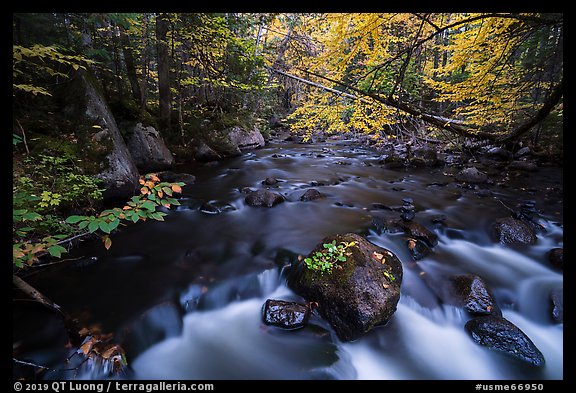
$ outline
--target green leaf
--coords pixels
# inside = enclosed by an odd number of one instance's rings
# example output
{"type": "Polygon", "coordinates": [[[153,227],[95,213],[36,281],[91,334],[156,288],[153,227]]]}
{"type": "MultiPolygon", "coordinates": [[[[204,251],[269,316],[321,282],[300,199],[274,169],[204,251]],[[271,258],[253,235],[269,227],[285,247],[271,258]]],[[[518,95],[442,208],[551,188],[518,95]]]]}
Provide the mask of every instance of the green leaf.
{"type": "Polygon", "coordinates": [[[35,221],[42,220],[42,216],[40,214],[33,212],[29,212],[24,214],[23,213],[22,218],[25,220],[35,221]]]}
{"type": "Polygon", "coordinates": [[[154,202],[150,201],[145,201],[141,206],[141,208],[146,209],[150,211],[155,211],[157,205],[154,202]]]}
{"type": "Polygon", "coordinates": [[[48,252],[51,253],[49,254],[55,257],[60,258],[62,253],[67,251],[65,248],[59,245],[55,245],[48,248],[48,252]]]}
{"type": "Polygon", "coordinates": [[[135,224],[139,219],[140,218],[138,214],[134,214],[131,217],[131,219],[135,224]]]}
{"type": "Polygon", "coordinates": [[[98,225],[100,229],[101,230],[106,233],[110,233],[110,231],[109,224],[104,221],[99,221],[99,223],[98,225]]]}
{"type": "Polygon", "coordinates": [[[92,233],[96,231],[99,227],[99,225],[98,221],[91,221],[88,225],[88,229],[90,233],[92,233]]]}
{"type": "Polygon", "coordinates": [[[120,222],[121,221],[117,218],[108,224],[110,231],[111,231],[115,230],[118,226],[120,222]]]}
{"type": "Polygon", "coordinates": [[[74,215],[68,217],[65,222],[71,224],[77,223],[81,221],[85,220],[88,218],[85,216],[80,216],[74,215]]]}
{"type": "Polygon", "coordinates": [[[81,223],[80,221],[79,228],[80,229],[84,229],[87,225],[88,227],[89,222],[87,221],[82,221],[81,223]]]}

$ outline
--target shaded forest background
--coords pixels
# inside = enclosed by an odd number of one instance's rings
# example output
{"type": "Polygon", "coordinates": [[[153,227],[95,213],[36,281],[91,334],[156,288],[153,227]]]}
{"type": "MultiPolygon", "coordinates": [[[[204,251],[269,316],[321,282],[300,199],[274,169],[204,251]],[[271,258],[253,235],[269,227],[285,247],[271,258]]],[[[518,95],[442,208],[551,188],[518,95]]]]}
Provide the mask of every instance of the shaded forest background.
{"type": "MultiPolygon", "coordinates": [[[[103,124],[79,124],[64,103],[77,100],[67,85],[84,78],[94,85],[110,110],[124,140],[130,139],[135,122],[152,128],[178,163],[197,160],[207,144],[220,157],[227,157],[226,135],[236,128],[258,131],[267,139],[278,130],[288,130],[308,143],[318,135],[344,134],[376,148],[389,144],[429,144],[448,149],[471,149],[484,144],[500,145],[512,151],[525,147],[560,164],[563,157],[563,14],[481,13],[477,14],[429,13],[359,14],[169,13],[13,13],[13,219],[14,261],[18,268],[38,262],[38,255],[61,256],[63,238],[82,235],[82,229],[101,230],[106,234],[117,227],[120,213],[102,218],[103,200],[109,187],[99,178],[100,164],[109,153],[92,147],[103,124]],[[66,216],[88,214],[84,227],[65,221],[66,216]]],[[[159,204],[170,204],[160,196],[159,204]]]]}

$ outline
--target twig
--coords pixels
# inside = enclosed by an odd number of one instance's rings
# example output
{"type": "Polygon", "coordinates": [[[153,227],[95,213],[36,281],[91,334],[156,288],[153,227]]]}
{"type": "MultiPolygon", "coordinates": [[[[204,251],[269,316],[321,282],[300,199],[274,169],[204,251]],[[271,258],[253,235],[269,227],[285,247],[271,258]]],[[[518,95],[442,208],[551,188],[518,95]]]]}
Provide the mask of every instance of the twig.
{"type": "Polygon", "coordinates": [[[29,155],[30,153],[27,143],[26,135],[24,130],[22,126],[18,120],[16,118],[16,121],[21,131],[23,136],[23,140],[27,154],[29,155]]]}
{"type": "Polygon", "coordinates": [[[60,306],[49,299],[40,292],[19,277],[13,274],[13,284],[21,290],[30,297],[50,309],[57,312],[64,317],[66,317],[62,310],[60,306]]]}
{"type": "Polygon", "coordinates": [[[74,236],[70,238],[64,239],[56,243],[59,245],[65,243],[70,242],[75,239],[81,237],[85,236],[91,233],[89,232],[85,232],[74,236]]]}

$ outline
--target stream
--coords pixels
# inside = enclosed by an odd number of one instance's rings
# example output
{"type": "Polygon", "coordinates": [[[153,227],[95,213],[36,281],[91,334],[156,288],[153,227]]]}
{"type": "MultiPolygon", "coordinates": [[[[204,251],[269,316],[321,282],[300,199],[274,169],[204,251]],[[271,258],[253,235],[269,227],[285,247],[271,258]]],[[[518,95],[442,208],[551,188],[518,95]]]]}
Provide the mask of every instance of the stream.
{"type": "MultiPolygon", "coordinates": [[[[563,324],[551,320],[550,290],[563,287],[563,275],[546,260],[549,249],[563,246],[562,190],[562,169],[542,165],[537,172],[520,172],[506,180],[506,185],[484,184],[478,189],[462,187],[451,177],[459,168],[449,166],[385,170],[374,152],[342,141],[331,140],[313,145],[278,142],[217,163],[179,165],[174,171],[196,175],[196,183],[184,187],[180,206],[169,211],[164,222],[149,221],[127,226],[112,235],[112,246],[108,252],[99,241],[85,241],[69,255],[81,260],[30,277],[30,283],[72,314],[79,315],[113,335],[126,352],[129,371],[119,377],[129,379],[396,379],[491,379],[538,380],[563,379],[563,324]],[[286,286],[286,269],[300,255],[305,255],[326,236],[349,232],[362,234],[372,243],[393,251],[403,263],[404,275],[397,311],[387,325],[378,327],[354,342],[340,342],[328,324],[315,315],[306,328],[289,332],[263,324],[261,308],[266,299],[303,301],[286,286]],[[545,367],[535,368],[474,343],[463,327],[470,317],[463,309],[443,303],[429,284],[450,274],[476,273],[489,285],[505,317],[527,334],[545,357],[545,367]],[[373,216],[399,217],[399,213],[381,207],[402,205],[402,198],[413,198],[417,221],[438,234],[439,242],[425,258],[415,262],[409,253],[404,233],[380,232],[373,224],[373,216]],[[534,200],[544,232],[538,233],[535,246],[503,246],[490,237],[490,226],[496,219],[509,216],[509,209],[526,200],[534,200]],[[243,188],[267,188],[286,197],[285,202],[271,208],[257,208],[245,205],[243,188]],[[309,187],[319,190],[326,198],[301,202],[299,198],[309,187]],[[261,182],[270,176],[281,181],[268,187],[261,182]]],[[[66,368],[53,335],[30,346],[26,359],[58,369],[66,368]]],[[[106,377],[106,370],[87,364],[77,372],[53,371],[43,373],[46,379],[97,379],[106,377]]],[[[15,311],[16,322],[40,319],[40,311],[15,311]]]]}

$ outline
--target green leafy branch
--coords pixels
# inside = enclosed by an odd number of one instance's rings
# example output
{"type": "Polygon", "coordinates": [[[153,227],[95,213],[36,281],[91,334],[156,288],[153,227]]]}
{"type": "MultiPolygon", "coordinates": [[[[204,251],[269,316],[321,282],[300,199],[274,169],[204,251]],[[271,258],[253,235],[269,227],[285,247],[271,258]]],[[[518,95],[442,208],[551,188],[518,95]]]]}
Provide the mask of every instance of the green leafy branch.
{"type": "MultiPolygon", "coordinates": [[[[87,233],[100,233],[106,250],[111,247],[112,241],[109,235],[124,221],[135,223],[141,220],[153,219],[162,222],[166,213],[155,210],[160,206],[167,208],[181,204],[173,197],[174,193],[181,193],[185,183],[180,182],[176,183],[161,182],[156,174],[148,174],[140,178],[140,195],[134,196],[121,208],[106,209],[97,215],[84,216],[76,215],[70,216],[64,221],[68,224],[77,224],[79,230],[87,230],[87,233]]],[[[66,248],[60,245],[65,241],[66,235],[55,235],[43,237],[40,241],[24,240],[35,229],[30,226],[21,228],[21,224],[14,231],[16,237],[21,239],[13,244],[13,262],[16,267],[21,268],[35,264],[40,256],[48,254],[60,258],[63,253],[67,252],[66,248]]],[[[45,217],[29,208],[23,209],[13,209],[13,222],[18,224],[28,221],[41,221],[45,217]]],[[[54,194],[43,194],[43,198],[20,193],[16,193],[20,202],[24,201],[28,203],[41,201],[37,204],[54,202],[54,194]]]]}
{"type": "Polygon", "coordinates": [[[164,221],[165,212],[156,211],[157,207],[162,206],[168,208],[181,204],[173,197],[173,193],[181,193],[181,187],[186,184],[181,182],[175,183],[161,182],[156,174],[148,174],[140,178],[139,182],[142,186],[140,190],[141,195],[133,196],[131,199],[124,207],[105,210],[96,216],[79,216],[75,215],[67,218],[66,222],[70,224],[78,224],[79,230],[87,229],[90,234],[98,231],[103,232],[102,238],[105,248],[109,249],[112,243],[109,234],[117,228],[121,223],[121,221],[128,221],[135,223],[141,220],[153,219],[159,221],[164,221]]]}
{"type": "Polygon", "coordinates": [[[307,268],[314,271],[318,271],[322,273],[332,273],[333,268],[342,269],[342,266],[338,263],[346,262],[347,256],[351,255],[349,248],[355,246],[357,243],[353,241],[351,242],[341,242],[337,245],[335,239],[332,242],[323,244],[323,250],[314,252],[311,256],[304,259],[305,264],[307,268]]]}

